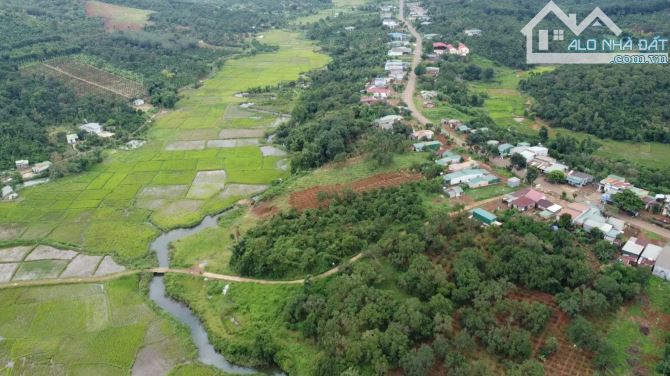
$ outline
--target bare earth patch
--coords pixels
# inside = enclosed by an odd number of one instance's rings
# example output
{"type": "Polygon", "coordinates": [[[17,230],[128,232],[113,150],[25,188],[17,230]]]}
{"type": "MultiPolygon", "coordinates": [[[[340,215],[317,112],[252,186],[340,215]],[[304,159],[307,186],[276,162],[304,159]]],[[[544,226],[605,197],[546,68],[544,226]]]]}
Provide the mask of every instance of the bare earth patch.
{"type": "Polygon", "coordinates": [[[206,141],[200,140],[198,141],[179,141],[173,142],[167,145],[166,148],[167,151],[173,151],[196,150],[204,150],[206,141]]]}
{"type": "Polygon", "coordinates": [[[145,25],[149,24],[148,18],[152,11],[126,7],[97,1],[88,1],[85,9],[87,17],[96,17],[103,18],[106,31],[139,31],[143,29],[145,25]]]}
{"type": "Polygon", "coordinates": [[[23,232],[27,227],[19,224],[3,224],[0,228],[0,240],[9,240],[18,238],[23,232]]]}
{"type": "Polygon", "coordinates": [[[95,273],[95,276],[102,276],[122,272],[126,270],[125,267],[118,264],[109,256],[105,256],[102,261],[99,265],[95,273]]]}
{"type": "Polygon", "coordinates": [[[224,139],[252,138],[259,138],[263,137],[265,133],[265,129],[223,129],[219,134],[219,138],[224,139]]]}
{"type": "Polygon", "coordinates": [[[33,249],[33,246],[19,246],[17,247],[8,248],[0,250],[0,262],[5,262],[22,261],[27,253],[33,249]]]}
{"type": "Polygon", "coordinates": [[[46,260],[70,260],[74,258],[78,253],[74,251],[70,250],[60,250],[49,246],[41,245],[37,247],[26,257],[25,261],[46,260]]]}
{"type": "Polygon", "coordinates": [[[19,263],[4,263],[0,264],[0,283],[5,283],[10,281],[15,272],[19,265],[19,263]]]}
{"type": "Polygon", "coordinates": [[[263,146],[260,148],[263,155],[264,156],[286,156],[287,154],[286,152],[273,146],[263,146]]]}
{"type": "Polygon", "coordinates": [[[92,256],[84,255],[80,254],[72,260],[65,270],[61,275],[61,278],[74,277],[83,277],[92,276],[101,260],[103,256],[92,256]]]}
{"type": "Polygon", "coordinates": [[[154,211],[158,210],[162,208],[166,205],[167,201],[168,200],[160,199],[138,199],[136,202],[136,207],[144,209],[146,209],[154,211]]]}

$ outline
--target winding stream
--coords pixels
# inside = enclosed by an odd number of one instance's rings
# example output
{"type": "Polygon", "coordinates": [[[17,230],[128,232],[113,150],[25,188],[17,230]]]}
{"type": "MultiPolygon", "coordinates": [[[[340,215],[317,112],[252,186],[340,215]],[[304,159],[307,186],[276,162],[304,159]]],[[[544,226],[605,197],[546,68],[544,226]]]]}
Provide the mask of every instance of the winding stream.
{"type": "MultiPolygon", "coordinates": [[[[238,366],[226,360],[224,356],[217,352],[209,340],[204,325],[187,306],[174,300],[166,295],[166,288],[163,276],[154,276],[150,284],[149,296],[158,306],[171,314],[175,319],[189,327],[192,339],[198,350],[198,361],[232,374],[251,374],[284,375],[277,369],[260,369],[238,366]]],[[[157,254],[159,267],[169,267],[169,247],[170,243],[200,232],[208,228],[217,227],[218,219],[227,213],[205,217],[201,223],[195,227],[187,229],[183,228],[177,229],[164,233],[154,240],[149,248],[157,254]]]]}

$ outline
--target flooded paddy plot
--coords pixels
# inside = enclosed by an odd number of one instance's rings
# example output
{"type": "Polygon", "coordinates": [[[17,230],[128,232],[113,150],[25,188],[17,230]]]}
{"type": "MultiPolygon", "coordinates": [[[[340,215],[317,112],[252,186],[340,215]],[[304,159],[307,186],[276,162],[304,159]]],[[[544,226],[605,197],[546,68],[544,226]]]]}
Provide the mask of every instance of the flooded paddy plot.
{"type": "Polygon", "coordinates": [[[165,149],[168,151],[173,151],[196,150],[203,150],[205,147],[205,141],[199,140],[201,141],[179,141],[173,142],[167,145],[165,149]]]}
{"type": "Polygon", "coordinates": [[[99,265],[94,275],[97,276],[102,276],[122,272],[126,270],[125,267],[118,264],[109,256],[105,256],[99,265]]]}
{"type": "Polygon", "coordinates": [[[32,250],[35,246],[19,246],[0,250],[0,262],[16,262],[21,261],[25,258],[26,254],[32,250]]]}
{"type": "Polygon", "coordinates": [[[219,134],[219,139],[230,139],[251,138],[261,138],[265,135],[266,130],[262,128],[253,128],[251,129],[226,129],[222,130],[219,134]]]}
{"type": "Polygon", "coordinates": [[[282,157],[287,155],[288,154],[284,151],[273,146],[263,146],[259,149],[261,149],[262,155],[266,157],[269,156],[275,156],[282,157]]]}
{"type": "Polygon", "coordinates": [[[102,256],[91,256],[79,254],[70,263],[63,272],[60,277],[64,278],[73,277],[83,277],[92,276],[95,272],[102,259],[102,256]]]}
{"type": "Polygon", "coordinates": [[[45,260],[70,260],[74,258],[78,253],[74,251],[70,250],[61,250],[50,246],[40,245],[35,248],[25,259],[26,261],[45,260]]]}
{"type": "Polygon", "coordinates": [[[193,199],[208,199],[220,191],[224,188],[227,176],[226,172],[223,170],[215,170],[211,171],[204,171],[198,172],[187,195],[188,198],[193,199]]]}
{"type": "Polygon", "coordinates": [[[229,148],[238,147],[259,145],[259,140],[255,139],[227,139],[225,140],[211,140],[207,141],[207,148],[229,148]]]}
{"type": "Polygon", "coordinates": [[[5,283],[11,281],[12,278],[16,270],[20,264],[18,263],[0,263],[0,283],[5,283]]]}

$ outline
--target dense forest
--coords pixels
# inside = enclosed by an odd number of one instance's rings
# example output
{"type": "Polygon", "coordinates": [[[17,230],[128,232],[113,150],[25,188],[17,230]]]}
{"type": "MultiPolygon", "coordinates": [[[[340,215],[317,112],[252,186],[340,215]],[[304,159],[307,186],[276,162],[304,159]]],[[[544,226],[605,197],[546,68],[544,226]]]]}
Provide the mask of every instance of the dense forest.
{"type": "Polygon", "coordinates": [[[385,374],[400,367],[406,375],[424,375],[437,366],[443,366],[456,375],[480,374],[543,375],[543,368],[535,356],[551,357],[557,349],[556,336],[565,336],[587,353],[593,354],[594,367],[605,372],[613,366],[611,345],[592,320],[613,311],[642,291],[649,278],[649,271],[609,263],[614,255],[613,247],[599,238],[572,227],[570,218],[562,218],[554,224],[535,222],[532,218],[510,212],[503,214],[504,226],[484,229],[465,215],[427,208],[419,197],[433,188],[428,182],[356,195],[351,193],[330,199],[330,206],[300,213],[290,212],[278,215],[248,232],[236,246],[232,266],[246,275],[284,277],[320,271],[365,248],[367,258],[344,268],[344,273],[327,280],[307,281],[301,294],[292,297],[282,310],[287,325],[318,344],[324,355],[318,359],[317,375],[362,374],[385,374]],[[562,330],[541,338],[552,316],[560,314],[543,301],[523,297],[550,294],[558,307],[573,321],[562,330]],[[534,352],[534,345],[545,337],[540,354],[534,352]],[[306,263],[294,255],[312,254],[306,263]],[[591,258],[598,258],[606,266],[595,265],[591,258]],[[497,359],[493,363],[482,359],[497,359]]]}
{"type": "Polygon", "coordinates": [[[291,121],[282,126],[277,132],[278,142],[282,143],[290,150],[296,152],[291,164],[294,170],[313,168],[338,158],[342,158],[355,150],[356,142],[368,129],[373,119],[390,113],[392,109],[381,106],[368,107],[360,104],[360,93],[364,88],[366,83],[378,75],[382,75],[386,54],[385,45],[389,40],[381,25],[380,19],[376,15],[372,17],[354,16],[346,16],[320,21],[308,28],[307,35],[311,38],[317,40],[323,51],[329,54],[333,60],[325,69],[311,73],[311,85],[299,98],[293,111],[291,121]],[[344,32],[344,26],[356,25],[356,30],[350,33],[344,32]]]}
{"type": "Polygon", "coordinates": [[[667,67],[654,65],[648,66],[624,65],[620,66],[562,66],[551,72],[535,75],[521,82],[520,88],[535,98],[538,103],[532,108],[535,113],[555,126],[577,131],[587,132],[602,138],[621,140],[648,141],[666,143],[670,143],[670,72],[667,67]]]}

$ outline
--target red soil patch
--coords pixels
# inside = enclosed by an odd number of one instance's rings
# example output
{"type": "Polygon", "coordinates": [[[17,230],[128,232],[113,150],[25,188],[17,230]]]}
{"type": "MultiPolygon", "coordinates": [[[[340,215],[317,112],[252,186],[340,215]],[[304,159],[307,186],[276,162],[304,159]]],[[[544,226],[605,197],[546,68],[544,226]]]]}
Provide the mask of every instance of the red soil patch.
{"type": "Polygon", "coordinates": [[[272,206],[269,202],[263,202],[254,206],[251,210],[252,214],[260,218],[266,218],[270,217],[279,212],[279,210],[276,206],[272,206]]]}
{"type": "Polygon", "coordinates": [[[327,202],[319,202],[318,197],[318,192],[325,192],[329,194],[337,193],[349,190],[356,192],[362,192],[387,187],[395,187],[411,181],[417,181],[421,179],[421,174],[412,172],[398,172],[394,173],[387,173],[377,175],[348,184],[343,185],[339,184],[326,186],[318,186],[302,191],[291,194],[289,201],[290,205],[295,208],[300,210],[309,209],[314,209],[327,204],[327,202]]]}
{"type": "Polygon", "coordinates": [[[541,334],[535,341],[533,345],[533,356],[537,358],[540,349],[547,339],[552,336],[557,339],[559,344],[558,351],[545,360],[544,367],[546,375],[553,376],[593,375],[594,371],[592,367],[592,355],[576,347],[566,336],[566,328],[570,322],[568,315],[561,311],[558,307],[552,295],[535,291],[519,290],[509,295],[510,299],[537,302],[544,304],[551,308],[553,313],[547,326],[541,334]]]}

